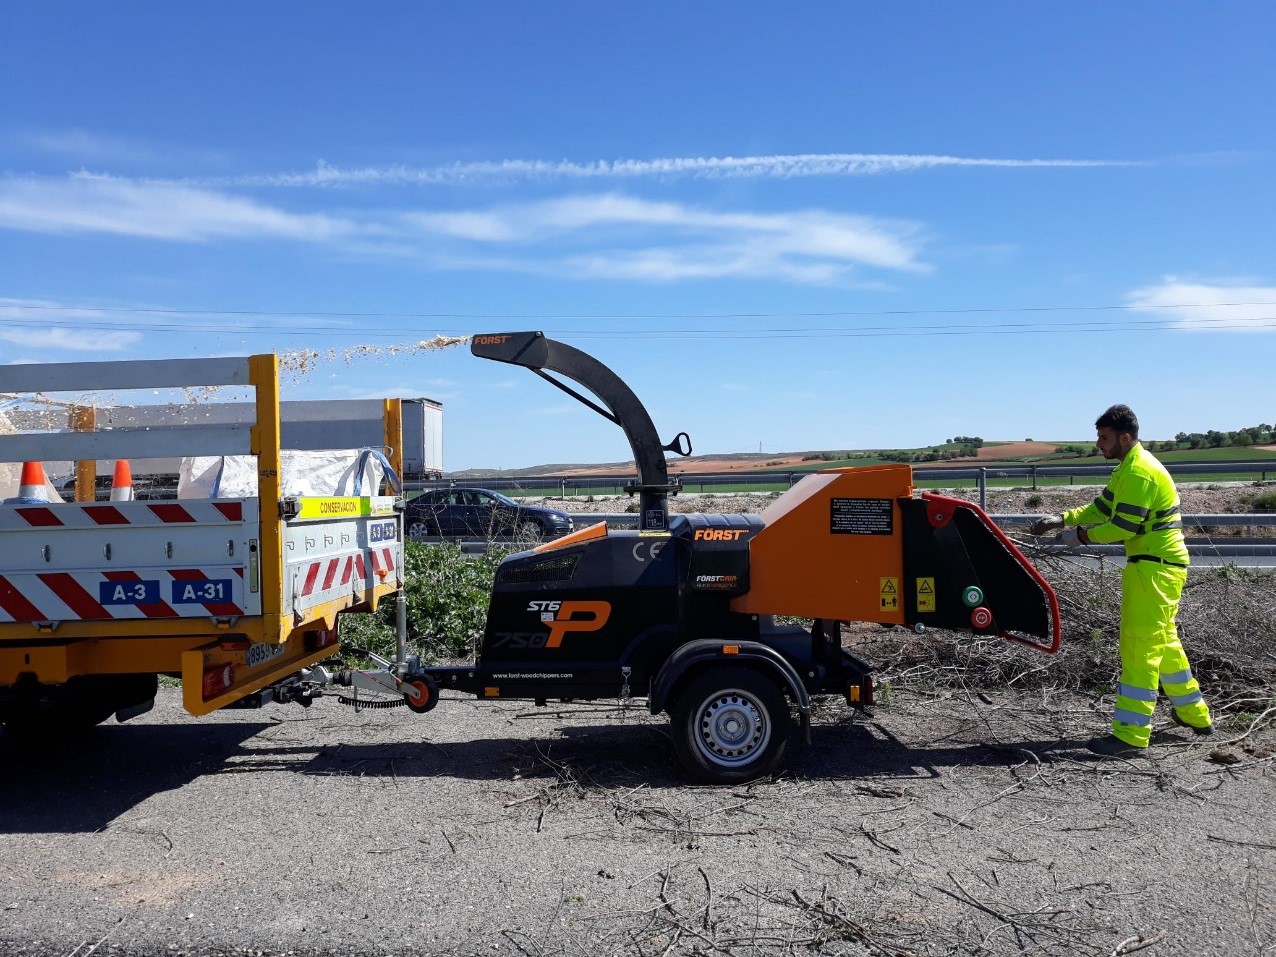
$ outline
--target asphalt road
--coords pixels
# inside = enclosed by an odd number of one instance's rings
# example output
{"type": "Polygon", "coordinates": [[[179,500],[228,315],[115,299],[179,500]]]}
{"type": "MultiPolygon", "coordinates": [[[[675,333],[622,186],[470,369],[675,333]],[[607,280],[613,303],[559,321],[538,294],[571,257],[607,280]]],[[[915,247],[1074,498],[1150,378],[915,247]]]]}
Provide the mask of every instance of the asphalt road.
{"type": "Polygon", "coordinates": [[[794,740],[785,773],[745,788],[688,788],[672,756],[663,721],[611,708],[536,709],[522,703],[447,699],[430,715],[413,716],[404,709],[356,712],[326,699],[312,707],[223,712],[200,720],[183,714],[176,692],[164,689],[156,710],[128,724],[103,726],[76,746],[29,754],[0,739],[0,952],[9,955],[258,954],[811,954],[1112,954],[1124,941],[1157,939],[1150,955],[1257,954],[1276,951],[1276,852],[1270,743],[1219,733],[1208,745],[1164,729],[1146,759],[1091,761],[1079,743],[1102,728],[1107,703],[1045,693],[963,696],[896,691],[893,705],[856,720],[840,706],[817,713],[811,747],[794,740]]]}

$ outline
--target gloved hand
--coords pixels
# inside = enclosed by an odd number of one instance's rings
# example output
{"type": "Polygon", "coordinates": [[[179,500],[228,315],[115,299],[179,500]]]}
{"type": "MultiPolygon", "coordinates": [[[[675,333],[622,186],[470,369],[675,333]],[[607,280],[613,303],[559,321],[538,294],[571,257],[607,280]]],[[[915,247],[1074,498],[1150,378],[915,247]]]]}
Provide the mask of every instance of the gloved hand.
{"type": "Polygon", "coordinates": [[[1064,522],[1061,515],[1047,515],[1034,522],[1029,528],[1030,534],[1037,536],[1045,535],[1064,528],[1064,522]]]}
{"type": "Polygon", "coordinates": [[[1078,547],[1088,543],[1088,538],[1086,537],[1082,528],[1078,526],[1074,526],[1066,529],[1059,537],[1057,543],[1066,547],[1078,547]]]}

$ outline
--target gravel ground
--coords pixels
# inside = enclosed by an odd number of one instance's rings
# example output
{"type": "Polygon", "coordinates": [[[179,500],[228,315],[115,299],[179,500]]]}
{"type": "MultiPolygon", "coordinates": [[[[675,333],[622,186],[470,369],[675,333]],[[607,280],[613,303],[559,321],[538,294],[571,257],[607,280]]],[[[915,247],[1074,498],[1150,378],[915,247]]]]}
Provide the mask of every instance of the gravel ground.
{"type": "MultiPolygon", "coordinates": [[[[1047,688],[1015,691],[1041,660],[1027,650],[1000,651],[1024,659],[991,669],[1016,676],[966,691],[950,656],[898,674],[890,704],[864,716],[835,705],[817,714],[810,747],[794,738],[783,774],[745,787],[688,787],[673,757],[664,719],[651,719],[641,705],[550,708],[449,698],[423,718],[401,709],[353,711],[334,702],[190,718],[173,689],[163,689],[154,712],[53,752],[31,754],[0,736],[0,955],[79,957],[155,954],[522,954],[526,955],[805,954],[1276,954],[1276,827],[1271,814],[1276,731],[1263,725],[1271,702],[1265,677],[1229,694],[1228,724],[1210,739],[1196,739],[1158,717],[1161,727],[1147,756],[1128,761],[1091,759],[1082,743],[1104,729],[1112,699],[1047,688]],[[925,683],[944,672],[944,689],[925,683]]],[[[991,492],[990,511],[1051,511],[1090,500],[1095,489],[1043,490],[1040,506],[1025,505],[1030,489],[991,492]]],[[[1186,512],[1242,510],[1249,486],[1184,488],[1186,512]]],[[[761,511],[769,496],[678,496],[676,511],[761,511]]],[[[873,627],[851,637],[870,660],[889,661],[889,633],[873,627]]],[[[1087,649],[1078,643],[1054,660],[1061,676],[1076,671],[1087,649]]],[[[1237,638],[1256,663],[1272,655],[1237,638]]],[[[1216,614],[1225,626],[1232,607],[1224,596],[1216,614]]],[[[606,511],[605,503],[579,503],[580,510],[606,511]]]]}
{"type": "Polygon", "coordinates": [[[77,747],[33,756],[1,739],[0,952],[10,955],[257,954],[738,954],[1123,954],[1149,942],[1151,955],[1276,954],[1276,828],[1271,815],[1273,734],[1248,735],[1239,723],[1203,740],[1167,725],[1145,759],[1092,761],[1080,746],[1102,728],[1110,700],[1050,692],[957,694],[896,686],[891,703],[866,716],[833,706],[817,714],[810,747],[794,738],[784,773],[745,787],[688,787],[673,758],[663,719],[649,719],[641,706],[549,709],[447,697],[435,712],[418,718],[401,709],[357,712],[326,699],[312,707],[223,712],[201,720],[184,715],[176,691],[164,688],[154,711],[127,724],[102,726],[77,747]]]}

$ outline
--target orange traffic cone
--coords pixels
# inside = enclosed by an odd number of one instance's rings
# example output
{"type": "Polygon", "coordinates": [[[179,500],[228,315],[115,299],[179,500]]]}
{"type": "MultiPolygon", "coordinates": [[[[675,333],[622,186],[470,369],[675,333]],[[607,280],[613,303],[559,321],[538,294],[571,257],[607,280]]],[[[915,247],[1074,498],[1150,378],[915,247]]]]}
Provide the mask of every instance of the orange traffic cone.
{"type": "Polygon", "coordinates": [[[41,463],[37,461],[25,461],[23,465],[20,479],[18,497],[10,502],[26,505],[48,504],[47,484],[45,474],[41,463]]]}
{"type": "Polygon", "coordinates": [[[126,460],[117,460],[115,464],[110,501],[134,501],[134,491],[130,463],[126,460]]]}

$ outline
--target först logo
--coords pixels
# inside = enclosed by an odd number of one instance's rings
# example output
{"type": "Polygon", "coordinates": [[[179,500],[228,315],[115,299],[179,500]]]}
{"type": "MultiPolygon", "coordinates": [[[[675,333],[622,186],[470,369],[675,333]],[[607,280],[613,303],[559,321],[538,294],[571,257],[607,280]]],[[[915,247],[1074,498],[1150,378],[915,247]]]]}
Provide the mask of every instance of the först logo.
{"type": "Polygon", "coordinates": [[[558,648],[568,633],[597,631],[605,625],[610,615],[611,607],[610,602],[591,600],[537,600],[529,602],[528,611],[539,614],[541,621],[549,625],[549,633],[545,648],[558,648]]]}
{"type": "Polygon", "coordinates": [[[729,529],[697,528],[694,534],[694,540],[729,542],[739,540],[748,534],[748,529],[729,529]]]}
{"type": "Polygon", "coordinates": [[[479,345],[498,345],[503,344],[510,339],[510,335],[479,335],[474,337],[474,342],[479,345]]]}

